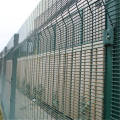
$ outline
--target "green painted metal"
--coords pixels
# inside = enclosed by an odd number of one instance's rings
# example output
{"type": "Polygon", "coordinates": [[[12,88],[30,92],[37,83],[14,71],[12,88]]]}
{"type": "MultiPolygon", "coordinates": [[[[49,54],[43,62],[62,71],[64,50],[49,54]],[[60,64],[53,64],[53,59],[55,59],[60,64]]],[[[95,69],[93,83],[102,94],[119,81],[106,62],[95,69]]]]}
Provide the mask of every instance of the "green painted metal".
{"type": "MultiPolygon", "coordinates": [[[[2,74],[1,73],[2,77],[2,87],[1,85],[2,88],[1,89],[2,93],[4,93],[5,83],[5,77],[6,71],[6,67],[7,55],[6,57],[7,51],[7,46],[4,50],[5,55],[3,59],[2,60],[2,72],[1,70],[2,74]]],[[[1,98],[2,96],[2,99],[4,94],[2,94],[1,98]]]]}
{"type": "MultiPolygon", "coordinates": [[[[16,78],[17,72],[17,64],[18,50],[17,50],[11,54],[13,55],[12,59],[12,63],[13,61],[12,65],[12,69],[11,84],[11,89],[10,104],[10,119],[15,120],[15,109],[16,95],[16,86],[17,76],[16,78]]],[[[19,38],[19,34],[15,34],[14,37],[14,49],[18,44],[19,38]]]]}
{"type": "Polygon", "coordinates": [[[111,119],[114,120],[119,120],[120,118],[120,81],[119,77],[120,73],[119,68],[120,64],[119,66],[119,49],[120,45],[119,47],[120,43],[119,45],[120,39],[120,25],[119,27],[120,21],[120,1],[118,0],[113,1],[111,0],[112,4],[111,3],[111,8],[109,8],[110,11],[114,11],[109,13],[112,17],[114,25],[115,30],[114,35],[115,33],[113,48],[113,52],[112,50],[113,56],[112,60],[113,62],[113,70],[112,77],[113,75],[112,84],[112,97],[111,112],[111,119]]]}
{"type": "MultiPolygon", "coordinates": [[[[113,47],[114,35],[114,26],[112,26],[108,16],[106,12],[106,30],[104,32],[103,40],[105,47],[105,73],[104,88],[104,119],[106,120],[110,120],[111,118],[111,113],[112,97],[112,72],[113,70],[112,65],[113,67],[112,60],[112,51],[113,47]]],[[[106,5],[106,10],[108,6],[107,7],[107,2],[106,5]]]]}
{"type": "Polygon", "coordinates": [[[108,46],[106,48],[105,56],[106,55],[105,67],[106,65],[105,74],[104,89],[104,119],[106,120],[110,120],[111,118],[111,111],[112,97],[112,46],[108,46]]]}
{"type": "MultiPolygon", "coordinates": [[[[1,71],[1,100],[0,98],[1,102],[1,105],[4,117],[6,120],[7,116],[6,113],[4,107],[5,109],[4,101],[3,97],[4,99],[5,90],[5,82],[6,82],[5,78],[6,70],[6,66],[7,56],[5,56],[4,56],[1,61],[1,68],[2,66],[1,71]]],[[[5,47],[4,51],[5,55],[7,54],[7,47],[5,47]]],[[[3,53],[2,54],[3,56],[3,53]]]]}
{"type": "Polygon", "coordinates": [[[11,87],[10,100],[10,108],[6,104],[5,108],[11,109],[10,110],[10,119],[21,119],[44,120],[42,119],[51,120],[97,120],[101,119],[106,120],[119,119],[119,115],[115,115],[119,112],[119,107],[113,107],[119,104],[119,67],[115,65],[119,64],[119,29],[116,20],[119,24],[119,17],[116,16],[118,7],[116,2],[113,0],[103,1],[105,0],[42,0],[30,17],[19,31],[20,39],[19,37],[20,44],[17,44],[16,39],[18,39],[18,35],[14,36],[14,40],[12,41],[15,44],[13,48],[8,49],[8,53],[2,62],[5,62],[6,57],[6,66],[4,66],[5,71],[3,82],[6,78],[6,88],[9,82],[11,87]],[[12,67],[12,75],[11,72],[11,65],[12,67]]]}

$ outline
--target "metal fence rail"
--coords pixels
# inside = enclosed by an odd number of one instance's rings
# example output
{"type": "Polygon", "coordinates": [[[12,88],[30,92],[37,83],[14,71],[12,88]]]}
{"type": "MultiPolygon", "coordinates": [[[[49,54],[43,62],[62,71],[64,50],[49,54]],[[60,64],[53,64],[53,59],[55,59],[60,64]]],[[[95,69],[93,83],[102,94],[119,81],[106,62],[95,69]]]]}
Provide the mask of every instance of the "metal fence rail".
{"type": "Polygon", "coordinates": [[[46,120],[111,120],[109,119],[120,120],[120,102],[119,59],[119,24],[120,12],[119,1],[111,0],[103,1],[105,0],[42,0],[22,27],[17,34],[16,33],[7,46],[4,53],[1,53],[0,65],[1,81],[1,102],[4,113],[5,119],[9,119],[46,120]]]}

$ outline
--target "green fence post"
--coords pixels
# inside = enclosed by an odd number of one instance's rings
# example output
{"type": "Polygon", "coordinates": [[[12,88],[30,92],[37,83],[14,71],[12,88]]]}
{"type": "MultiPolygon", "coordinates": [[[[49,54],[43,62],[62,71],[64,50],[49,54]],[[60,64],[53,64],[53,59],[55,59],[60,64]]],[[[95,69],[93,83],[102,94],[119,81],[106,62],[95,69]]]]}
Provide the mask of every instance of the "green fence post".
{"type": "Polygon", "coordinates": [[[18,45],[19,35],[20,34],[15,34],[14,37],[14,49],[12,49],[16,51],[13,51],[12,55],[13,53],[12,60],[12,70],[11,85],[11,89],[10,104],[10,117],[9,115],[10,119],[14,120],[15,118],[15,106],[16,92],[16,75],[17,67],[17,63],[18,49],[15,50],[16,46],[18,45]]]}
{"type": "Polygon", "coordinates": [[[4,94],[5,84],[6,77],[5,79],[6,71],[6,67],[7,53],[7,47],[5,47],[4,52],[2,54],[2,69],[1,73],[2,71],[1,75],[2,79],[1,77],[1,85],[2,83],[1,88],[1,97],[0,95],[1,99],[1,105],[3,113],[4,119],[6,119],[6,115],[4,109],[4,98],[3,100],[4,96],[5,92],[4,94]]]}
{"type": "Polygon", "coordinates": [[[112,62],[112,51],[113,47],[114,33],[114,29],[111,23],[111,17],[110,19],[109,9],[108,9],[110,4],[109,3],[107,0],[105,7],[106,17],[106,29],[105,29],[103,37],[104,37],[103,40],[105,47],[105,72],[104,87],[104,120],[111,120],[111,112],[112,96],[112,65],[113,67],[112,62]]]}
{"type": "Polygon", "coordinates": [[[105,57],[106,55],[105,60],[105,73],[104,88],[104,120],[110,120],[111,108],[112,94],[112,47],[113,46],[109,45],[105,47],[105,57]]]}
{"type": "MultiPolygon", "coordinates": [[[[114,81],[113,77],[114,63],[113,57],[114,59],[113,52],[116,35],[115,37],[115,31],[118,25],[116,25],[116,21],[118,16],[115,15],[117,15],[117,11],[119,4],[119,0],[118,1],[116,0],[106,0],[105,8],[106,10],[106,29],[104,33],[104,37],[105,51],[105,73],[104,90],[104,120],[111,120],[112,118],[112,101],[113,97],[112,95],[113,89],[112,84],[113,86],[113,79],[114,81]]],[[[115,49],[117,49],[116,47],[115,49]]]]}

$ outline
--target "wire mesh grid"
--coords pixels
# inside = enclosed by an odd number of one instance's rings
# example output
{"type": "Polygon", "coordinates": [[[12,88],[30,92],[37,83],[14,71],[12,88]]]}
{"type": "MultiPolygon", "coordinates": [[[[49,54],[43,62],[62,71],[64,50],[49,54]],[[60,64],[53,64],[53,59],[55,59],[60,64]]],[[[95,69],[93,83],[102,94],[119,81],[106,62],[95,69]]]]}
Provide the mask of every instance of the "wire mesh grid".
{"type": "MultiPolygon", "coordinates": [[[[113,51],[113,55],[112,92],[111,115],[111,119],[117,120],[120,116],[119,111],[119,106],[120,101],[119,96],[119,60],[118,55],[119,57],[119,12],[115,12],[119,10],[119,4],[113,0],[106,1],[102,0],[42,0],[35,10],[31,15],[28,20],[24,25],[19,32],[20,36],[20,42],[26,36],[23,43],[18,46],[19,53],[17,56],[17,67],[16,86],[15,113],[15,119],[44,120],[88,120],[100,120],[104,119],[104,91],[105,67],[105,47],[103,43],[103,32],[106,28],[106,14],[111,25],[114,26],[117,22],[116,37],[114,42],[113,51]],[[106,7],[106,2],[107,4],[107,10],[106,7]],[[118,18],[115,16],[118,15],[118,18]]],[[[10,84],[11,74],[12,76],[11,70],[12,62],[9,55],[6,66],[6,79],[10,84]]]]}
{"type": "Polygon", "coordinates": [[[21,88],[26,93],[27,97],[26,99],[30,99],[28,105],[29,106],[28,111],[26,111],[28,118],[35,119],[73,119],[103,119],[103,98],[104,76],[104,48],[102,40],[102,33],[105,28],[105,10],[104,6],[102,2],[94,1],[64,1],[60,0],[53,3],[51,7],[49,7],[49,1],[48,4],[48,10],[35,20],[35,26],[37,29],[35,33],[27,39],[27,42],[21,47],[20,52],[20,57],[18,60],[18,76],[19,76],[17,80],[19,88],[21,88]],[[55,16],[50,20],[48,19],[52,16],[55,16]],[[34,104],[30,103],[34,100],[34,104]]]}

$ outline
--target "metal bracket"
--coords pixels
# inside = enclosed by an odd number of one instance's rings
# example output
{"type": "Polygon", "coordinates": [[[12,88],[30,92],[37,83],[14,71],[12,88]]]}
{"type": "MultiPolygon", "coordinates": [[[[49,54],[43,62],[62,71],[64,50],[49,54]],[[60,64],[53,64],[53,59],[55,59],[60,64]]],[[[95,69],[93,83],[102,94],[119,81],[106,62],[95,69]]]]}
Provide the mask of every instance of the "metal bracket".
{"type": "Polygon", "coordinates": [[[109,26],[108,29],[105,30],[103,34],[103,42],[105,46],[108,45],[113,45],[114,33],[113,27],[111,26],[109,26]]]}

